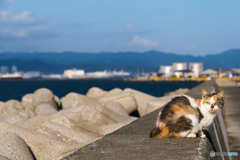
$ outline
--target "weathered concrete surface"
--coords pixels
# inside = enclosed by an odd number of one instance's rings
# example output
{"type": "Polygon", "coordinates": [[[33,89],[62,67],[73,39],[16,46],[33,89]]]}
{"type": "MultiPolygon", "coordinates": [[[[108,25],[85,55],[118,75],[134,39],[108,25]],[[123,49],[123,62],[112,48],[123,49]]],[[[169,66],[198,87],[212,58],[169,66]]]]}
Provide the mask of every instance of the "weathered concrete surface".
{"type": "Polygon", "coordinates": [[[219,86],[224,87],[240,87],[240,82],[234,81],[219,80],[216,80],[216,84],[219,86]]]}
{"type": "MultiPolygon", "coordinates": [[[[231,152],[238,152],[239,155],[240,153],[240,111],[240,103],[239,105],[240,99],[240,87],[222,87],[222,89],[224,89],[226,93],[225,96],[225,106],[223,110],[223,113],[225,121],[227,133],[229,141],[229,147],[231,152]]],[[[234,160],[236,158],[240,159],[240,155],[239,157],[233,157],[234,160]]]]}
{"type": "MultiPolygon", "coordinates": [[[[153,112],[110,134],[95,142],[83,147],[77,151],[66,157],[62,159],[67,160],[77,160],[81,159],[88,160],[88,159],[95,160],[103,159],[104,160],[129,159],[140,159],[144,160],[149,159],[157,159],[172,160],[181,159],[185,160],[202,159],[230,159],[227,157],[210,157],[210,151],[221,152],[227,152],[228,150],[227,144],[225,140],[226,136],[224,128],[220,123],[222,119],[221,118],[221,112],[217,117],[212,125],[206,129],[208,139],[194,138],[166,139],[153,139],[149,138],[149,133],[154,126],[159,110],[159,109],[153,112]]],[[[187,94],[199,99],[201,96],[201,89],[204,88],[209,91],[213,91],[215,90],[213,81],[209,82],[206,82],[202,84],[191,90],[192,91],[187,94]]]]}
{"type": "MultiPolygon", "coordinates": [[[[25,160],[23,159],[30,160],[34,160],[34,158],[26,143],[22,138],[15,134],[11,133],[0,133],[0,155],[5,157],[6,158],[17,160],[25,160]]],[[[0,158],[1,160],[1,156],[0,158]]]]}

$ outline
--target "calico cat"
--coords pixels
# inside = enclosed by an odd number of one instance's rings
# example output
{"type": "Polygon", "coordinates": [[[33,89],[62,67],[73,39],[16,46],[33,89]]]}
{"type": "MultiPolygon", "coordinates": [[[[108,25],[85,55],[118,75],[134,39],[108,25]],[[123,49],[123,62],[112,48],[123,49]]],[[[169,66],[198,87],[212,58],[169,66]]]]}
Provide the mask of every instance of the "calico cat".
{"type": "Polygon", "coordinates": [[[190,137],[194,137],[199,136],[205,139],[205,135],[202,131],[202,126],[208,126],[212,123],[214,118],[216,115],[218,110],[221,110],[224,105],[224,92],[223,90],[218,93],[209,93],[205,90],[203,88],[201,92],[202,94],[202,100],[198,99],[194,99],[186,95],[178,96],[174,98],[168,103],[164,107],[159,113],[156,123],[156,127],[150,133],[150,138],[171,138],[190,137]]]}

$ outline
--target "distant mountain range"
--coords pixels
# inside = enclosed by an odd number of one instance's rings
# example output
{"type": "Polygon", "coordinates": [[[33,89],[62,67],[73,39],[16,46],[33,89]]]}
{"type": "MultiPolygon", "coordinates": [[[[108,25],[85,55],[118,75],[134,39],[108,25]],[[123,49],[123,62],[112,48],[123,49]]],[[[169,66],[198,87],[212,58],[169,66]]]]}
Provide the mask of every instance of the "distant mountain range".
{"type": "Polygon", "coordinates": [[[39,71],[47,73],[62,73],[64,69],[69,69],[74,68],[83,69],[88,72],[91,71],[98,71],[106,69],[109,70],[118,70],[123,69],[131,72],[144,71],[148,72],[153,71],[158,71],[160,65],[170,65],[174,62],[204,62],[204,69],[211,68],[240,68],[240,49],[232,49],[218,54],[202,56],[180,55],[172,53],[166,53],[158,51],[149,51],[141,53],[137,52],[126,52],[110,53],[110,52],[92,53],[63,52],[59,53],[53,52],[44,52],[22,53],[23,52],[15,53],[9,53],[5,52],[0,54],[0,66],[6,66],[10,67],[15,64],[18,68],[18,70],[25,71],[39,71]]]}

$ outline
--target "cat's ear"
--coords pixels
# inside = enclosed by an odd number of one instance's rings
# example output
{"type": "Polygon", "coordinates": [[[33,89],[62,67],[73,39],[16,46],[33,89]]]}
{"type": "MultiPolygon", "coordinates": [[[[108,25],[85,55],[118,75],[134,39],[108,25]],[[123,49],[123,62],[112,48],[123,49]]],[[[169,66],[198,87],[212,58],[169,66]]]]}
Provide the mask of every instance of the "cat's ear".
{"type": "Polygon", "coordinates": [[[208,94],[208,92],[204,89],[201,90],[202,96],[202,98],[208,94]]]}
{"type": "Polygon", "coordinates": [[[224,97],[225,93],[224,89],[223,91],[222,89],[217,95],[222,98],[224,97]]]}

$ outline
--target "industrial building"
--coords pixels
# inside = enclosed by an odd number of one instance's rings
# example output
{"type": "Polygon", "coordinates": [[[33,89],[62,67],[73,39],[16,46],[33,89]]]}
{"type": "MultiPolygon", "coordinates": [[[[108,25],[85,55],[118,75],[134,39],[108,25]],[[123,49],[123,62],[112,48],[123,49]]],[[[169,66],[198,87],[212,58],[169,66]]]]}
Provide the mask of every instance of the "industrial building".
{"type": "Polygon", "coordinates": [[[64,77],[70,79],[83,77],[85,75],[85,71],[83,70],[71,69],[73,70],[65,70],[64,73],[64,77]]]}
{"type": "Polygon", "coordinates": [[[175,62],[172,64],[173,70],[174,71],[178,71],[187,70],[187,63],[183,62],[175,62]]]}
{"type": "Polygon", "coordinates": [[[200,73],[203,72],[203,63],[199,62],[195,62],[193,63],[189,63],[189,69],[193,74],[192,78],[193,77],[200,77],[200,73]]]}
{"type": "Polygon", "coordinates": [[[171,65],[173,66],[167,65],[161,65],[159,71],[159,72],[163,79],[164,78],[174,77],[181,78],[179,77],[186,78],[195,78],[200,77],[200,73],[203,72],[203,63],[201,62],[193,62],[189,63],[189,68],[186,62],[175,62],[171,65]]]}
{"type": "Polygon", "coordinates": [[[168,65],[161,65],[159,71],[159,72],[161,76],[166,78],[170,77],[173,73],[173,67],[168,65]]]}

